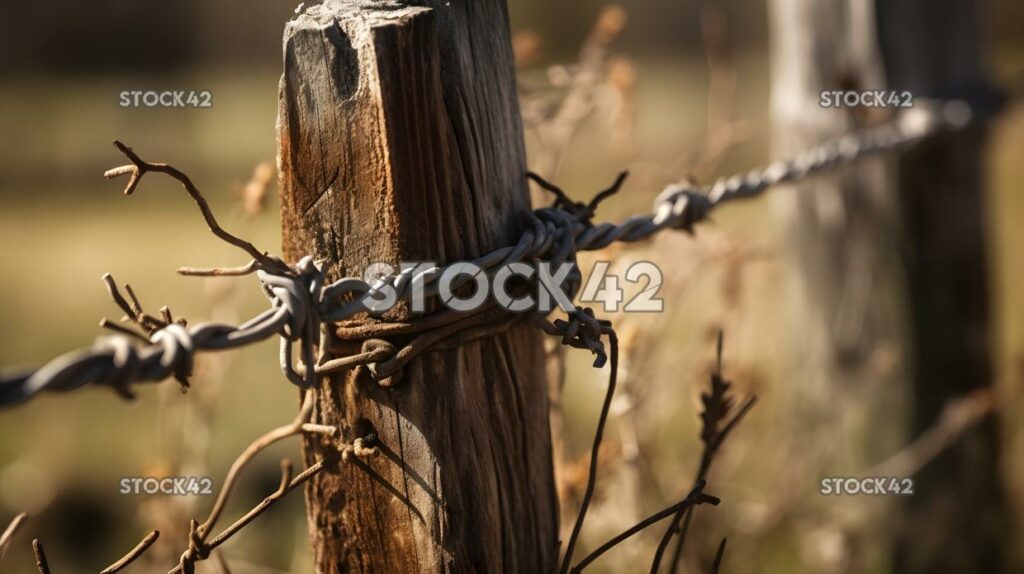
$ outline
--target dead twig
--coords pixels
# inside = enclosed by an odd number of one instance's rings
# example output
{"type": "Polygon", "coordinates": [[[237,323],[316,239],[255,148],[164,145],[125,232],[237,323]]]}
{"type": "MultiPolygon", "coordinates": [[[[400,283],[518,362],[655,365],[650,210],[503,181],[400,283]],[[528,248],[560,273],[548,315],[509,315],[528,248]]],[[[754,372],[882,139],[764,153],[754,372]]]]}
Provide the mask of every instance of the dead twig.
{"type": "Polygon", "coordinates": [[[706,482],[700,481],[692,491],[683,500],[656,513],[644,519],[625,531],[606,542],[578,563],[572,570],[574,574],[580,572],[595,560],[615,546],[652,525],[666,518],[696,505],[707,503],[713,505],[720,504],[720,498],[702,493],[706,482]]]}
{"type": "Polygon", "coordinates": [[[33,539],[32,544],[34,554],[36,562],[36,566],[39,574],[50,574],[50,570],[48,564],[44,549],[41,543],[38,539],[33,539]]]}
{"type": "Polygon", "coordinates": [[[727,541],[727,539],[723,538],[720,543],[716,552],[716,554],[710,570],[710,574],[718,574],[724,554],[725,549],[727,541]]]}
{"type": "Polygon", "coordinates": [[[28,518],[28,514],[23,512],[14,517],[0,537],[0,559],[1,561],[4,557],[8,547],[19,530],[28,518]]]}
{"type": "MultiPolygon", "coordinates": [[[[723,334],[719,330],[716,353],[717,357],[715,370],[710,377],[711,392],[702,394],[704,409],[701,414],[702,425],[701,438],[704,446],[699,467],[695,479],[695,484],[705,481],[715,456],[723,443],[735,427],[756,403],[756,397],[749,397],[730,419],[726,420],[733,412],[734,400],[729,391],[731,384],[722,377],[722,358],[723,334]]],[[[651,574],[657,574],[666,549],[674,536],[679,533],[669,572],[674,572],[681,558],[686,536],[692,517],[692,506],[678,512],[660,541],[655,553],[650,570],[651,574]]]]}
{"type": "Polygon", "coordinates": [[[131,164],[110,169],[103,174],[107,180],[129,174],[129,180],[124,190],[124,195],[130,195],[134,192],[143,176],[151,171],[165,174],[179,181],[199,208],[206,223],[212,233],[220,239],[245,251],[264,268],[286,274],[291,270],[282,260],[256,248],[253,244],[224,230],[217,221],[205,198],[186,174],[166,163],[150,163],[143,160],[129,147],[119,141],[114,141],[114,145],[130,160],[131,164]]]}
{"type": "Polygon", "coordinates": [[[140,541],[136,546],[123,557],[101,571],[100,574],[113,574],[121,570],[125,567],[129,565],[141,556],[159,537],[159,531],[154,530],[140,541]]]}
{"type": "Polygon", "coordinates": [[[324,469],[324,462],[320,460],[292,479],[290,462],[283,461],[282,485],[277,490],[211,540],[205,542],[199,530],[200,526],[196,520],[191,521],[189,534],[190,546],[177,566],[169,571],[169,574],[194,574],[194,563],[206,559],[212,551],[225,542],[279,500],[296,488],[304,483],[324,469]]]}
{"type": "Polygon", "coordinates": [[[996,396],[993,388],[982,388],[947,404],[943,409],[936,423],[906,447],[886,460],[862,473],[862,476],[912,476],[949,446],[954,443],[963,432],[995,410],[996,406],[996,396]]]}
{"type": "MultiPolygon", "coordinates": [[[[304,433],[322,434],[328,436],[337,436],[338,428],[333,426],[308,424],[314,405],[314,391],[306,391],[300,411],[291,423],[274,429],[257,438],[240,454],[232,464],[207,519],[201,524],[196,523],[189,534],[190,544],[179,560],[179,568],[186,573],[194,562],[206,558],[212,546],[206,543],[206,539],[224,510],[228,499],[232,493],[242,472],[257,455],[272,444],[289,437],[304,433]]],[[[291,477],[290,465],[282,481],[282,489],[291,477]]]]}

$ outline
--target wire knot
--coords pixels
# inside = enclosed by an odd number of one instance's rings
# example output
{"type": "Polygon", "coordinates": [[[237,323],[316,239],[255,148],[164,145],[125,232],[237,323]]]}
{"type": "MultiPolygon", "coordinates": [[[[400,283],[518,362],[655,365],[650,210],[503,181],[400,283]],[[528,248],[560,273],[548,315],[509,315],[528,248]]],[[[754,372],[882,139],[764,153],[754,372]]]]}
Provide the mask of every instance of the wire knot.
{"type": "Polygon", "coordinates": [[[397,385],[403,377],[404,369],[401,364],[395,361],[399,352],[398,347],[391,342],[383,339],[367,339],[362,343],[361,352],[368,360],[365,366],[378,385],[389,388],[397,385]]]}
{"type": "Polygon", "coordinates": [[[206,560],[209,556],[211,549],[204,539],[205,535],[200,528],[198,521],[193,518],[190,522],[190,527],[188,535],[188,548],[181,556],[179,560],[179,566],[183,574],[194,574],[195,569],[194,562],[206,560]]]}
{"type": "Polygon", "coordinates": [[[272,305],[282,309],[286,312],[288,319],[283,328],[282,335],[293,341],[298,340],[306,335],[310,323],[319,325],[319,310],[324,277],[311,258],[307,255],[294,266],[295,275],[285,275],[262,269],[257,270],[257,275],[272,305]]]}
{"type": "Polygon", "coordinates": [[[576,310],[568,313],[569,320],[556,319],[553,323],[555,330],[554,334],[562,336],[562,344],[577,348],[590,350],[595,356],[594,367],[601,368],[606,363],[607,357],[601,338],[611,327],[610,321],[597,319],[591,308],[576,307],[576,310]]]}
{"type": "Polygon", "coordinates": [[[178,381],[184,391],[190,386],[188,378],[192,373],[194,362],[194,356],[196,348],[192,336],[184,326],[176,323],[172,323],[153,333],[150,338],[150,342],[162,345],[164,351],[160,359],[160,365],[178,381]]]}
{"type": "Polygon", "coordinates": [[[137,349],[126,336],[109,336],[98,339],[92,347],[99,352],[109,351],[113,353],[112,360],[113,369],[103,381],[108,384],[121,396],[126,399],[131,400],[135,398],[135,394],[130,389],[130,384],[137,379],[140,368],[140,362],[137,349]]]}
{"type": "Polygon", "coordinates": [[[341,455],[343,462],[350,463],[353,456],[364,460],[372,458],[379,454],[379,449],[377,445],[378,438],[374,432],[367,435],[367,436],[355,439],[351,444],[344,445],[341,450],[341,455]]]}
{"type": "Polygon", "coordinates": [[[296,341],[300,343],[303,363],[308,367],[315,364],[315,348],[319,340],[324,279],[323,274],[310,256],[305,256],[289,270],[293,273],[282,274],[263,267],[256,272],[271,305],[285,315],[285,320],[280,329],[281,341],[281,367],[288,380],[299,387],[307,388],[313,385],[316,379],[315,369],[306,367],[304,376],[298,373],[292,362],[292,343],[296,341]]]}
{"type": "Polygon", "coordinates": [[[706,194],[696,187],[690,184],[672,184],[659,194],[655,201],[656,210],[653,219],[654,224],[660,228],[667,227],[683,230],[692,234],[694,225],[706,219],[714,205],[711,199],[706,194]]]}

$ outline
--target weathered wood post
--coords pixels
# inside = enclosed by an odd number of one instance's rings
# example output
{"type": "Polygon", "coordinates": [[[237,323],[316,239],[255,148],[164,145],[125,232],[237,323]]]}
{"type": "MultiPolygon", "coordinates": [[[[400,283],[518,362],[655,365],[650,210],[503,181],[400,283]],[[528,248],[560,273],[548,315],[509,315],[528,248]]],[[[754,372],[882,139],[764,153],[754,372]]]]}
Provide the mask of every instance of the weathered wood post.
{"type": "MultiPolygon", "coordinates": [[[[898,187],[903,228],[901,247],[910,293],[914,411],[911,427],[916,435],[937,424],[945,405],[976,390],[993,388],[993,380],[988,259],[984,155],[987,137],[984,122],[977,122],[972,129],[934,139],[898,156],[898,187]]],[[[1007,554],[1011,516],[1000,473],[1000,429],[996,414],[989,414],[929,463],[915,477],[915,495],[909,498],[895,567],[898,572],[999,572],[1007,554]]],[[[986,88],[982,58],[983,3],[972,0],[876,0],[881,53],[889,85],[911,91],[916,97],[967,98],[979,116],[991,112],[999,99],[986,88]]]]}
{"type": "MultiPolygon", "coordinates": [[[[930,140],[910,150],[869,160],[834,176],[817,178],[803,185],[803,192],[777,201],[789,203],[808,296],[806,306],[818,327],[800,337],[815,342],[810,363],[824,363],[816,372],[832,381],[872,385],[872,395],[894,392],[869,369],[871,351],[887,340],[907,361],[900,372],[886,374],[887,383],[906,379],[909,436],[917,436],[937,423],[946,403],[991,384],[987,282],[981,160],[985,130],[975,129],[930,140]],[[892,302],[903,300],[904,311],[892,302]]],[[[982,92],[978,4],[970,0],[772,0],[772,107],[776,149],[782,156],[855,127],[865,111],[819,108],[821,90],[909,89],[915,98],[970,97],[982,92]]],[[[894,565],[897,572],[997,572],[1008,525],[999,473],[998,425],[991,415],[924,467],[914,478],[915,495],[906,498],[906,517],[893,523],[894,565]]],[[[892,427],[893,421],[875,417],[867,422],[892,427]]],[[[826,393],[821,409],[836,400],[826,393]]]]}
{"type": "MultiPolygon", "coordinates": [[[[788,234],[784,260],[790,263],[795,281],[789,310],[796,319],[788,325],[796,380],[779,391],[786,393],[787,408],[814,431],[814,444],[828,446],[810,450],[826,474],[857,473],[881,461],[906,444],[904,403],[909,383],[903,358],[907,353],[901,266],[897,245],[899,215],[892,156],[874,156],[792,185],[796,189],[771,196],[788,234]]],[[[881,89],[885,87],[871,3],[858,0],[770,0],[772,146],[775,157],[789,157],[805,149],[865,126],[872,119],[861,110],[821,106],[822,91],[881,89]]],[[[884,545],[888,524],[877,521],[867,529],[884,545]]],[[[897,499],[875,498],[873,505],[897,506],[897,499]]],[[[851,569],[865,568],[855,562],[851,569]]]]}
{"type": "MultiPolygon", "coordinates": [[[[516,95],[506,8],[503,0],[431,0],[421,7],[407,1],[381,2],[328,0],[299,14],[286,26],[278,128],[284,250],[291,260],[310,253],[323,263],[329,279],[362,275],[370,263],[431,260],[441,264],[478,256],[519,238],[518,214],[529,209],[521,125],[516,95]]],[[[318,572],[540,572],[555,563],[557,519],[548,419],[548,402],[540,335],[523,323],[507,332],[452,350],[422,355],[408,365],[398,388],[382,389],[361,370],[324,380],[314,422],[339,425],[348,441],[373,428],[384,454],[364,463],[343,464],[316,440],[305,443],[307,459],[326,457],[333,462],[307,489],[309,527],[318,572]]],[[[404,309],[397,309],[390,318],[403,318],[404,309]]]]}

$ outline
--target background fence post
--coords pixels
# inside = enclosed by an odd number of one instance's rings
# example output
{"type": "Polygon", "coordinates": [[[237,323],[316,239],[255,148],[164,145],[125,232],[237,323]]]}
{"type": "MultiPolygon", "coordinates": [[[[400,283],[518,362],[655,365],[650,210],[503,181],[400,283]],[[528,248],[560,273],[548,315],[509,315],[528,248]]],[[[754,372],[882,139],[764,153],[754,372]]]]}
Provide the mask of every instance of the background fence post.
{"type": "MultiPolygon", "coordinates": [[[[992,352],[994,344],[989,305],[992,294],[989,283],[984,155],[987,136],[984,122],[976,122],[973,128],[930,139],[898,156],[898,185],[903,231],[900,251],[905,263],[911,316],[913,385],[912,430],[917,435],[936,424],[947,404],[974,391],[994,389],[992,352]]],[[[939,573],[1000,571],[1010,537],[1010,510],[1000,475],[1001,456],[998,418],[991,412],[931,461],[915,476],[915,495],[907,500],[907,511],[897,553],[896,571],[939,573]]],[[[915,97],[962,98],[969,101],[977,114],[984,115],[998,105],[998,97],[987,88],[982,61],[981,29],[984,4],[971,0],[904,0],[897,2],[877,1],[879,37],[888,84],[912,92],[915,97]]]]}
{"type": "MultiPolygon", "coordinates": [[[[907,151],[865,161],[852,169],[801,184],[805,192],[775,199],[790,206],[810,323],[820,330],[798,334],[822,381],[810,381],[830,388],[810,402],[811,410],[843,411],[836,421],[848,420],[853,401],[841,402],[845,395],[874,403],[894,390],[878,383],[905,381],[907,414],[888,419],[875,409],[862,438],[899,435],[892,423],[907,418],[908,441],[939,424],[945,406],[974,390],[991,388],[992,378],[981,160],[985,130],[977,128],[933,138],[907,151]],[[894,357],[907,357],[906,363],[878,377],[876,351],[891,342],[894,357]],[[850,382],[871,392],[857,395],[850,382]]],[[[915,98],[967,98],[983,112],[986,105],[979,44],[979,4],[970,0],[917,0],[862,2],[854,0],[771,0],[772,106],[776,155],[783,156],[868,121],[885,110],[821,109],[818,101],[823,90],[908,89],[915,98]]],[[[913,475],[915,494],[905,500],[906,512],[890,526],[896,572],[997,572],[1008,523],[998,469],[1000,459],[997,421],[990,414],[913,475]]],[[[896,400],[886,413],[899,413],[896,400]]]]}
{"type": "MultiPolygon", "coordinates": [[[[515,241],[521,229],[516,216],[529,208],[522,136],[504,0],[432,1],[425,6],[329,1],[301,12],[286,28],[278,126],[284,250],[290,260],[310,253],[322,262],[329,281],[344,276],[362,276],[369,263],[432,260],[441,264],[480,255],[515,241]]],[[[521,323],[504,333],[454,350],[422,355],[407,366],[398,388],[381,388],[360,369],[324,380],[313,421],[340,426],[349,441],[371,430],[378,434],[382,456],[346,465],[336,460],[307,489],[309,525],[318,572],[544,571],[556,562],[557,515],[548,420],[548,402],[540,334],[521,323]]],[[[304,445],[308,459],[329,456],[330,450],[312,439],[304,445]]],[[[404,307],[389,313],[391,320],[405,317],[404,307]]]]}
{"type": "MultiPolygon", "coordinates": [[[[787,235],[782,257],[794,285],[787,287],[788,340],[794,377],[780,392],[786,419],[800,424],[800,443],[810,468],[827,476],[859,474],[892,455],[909,442],[905,412],[910,398],[908,365],[901,359],[908,355],[902,267],[896,247],[900,221],[892,154],[882,154],[797,183],[771,197],[787,235]]],[[[880,120],[861,109],[821,106],[822,91],[882,89],[885,81],[876,39],[875,18],[872,3],[859,0],[770,0],[772,154],[780,159],[880,120]]],[[[897,497],[876,497],[857,523],[830,518],[851,550],[849,571],[871,570],[869,553],[855,550],[868,541],[880,554],[891,549],[896,527],[888,518],[899,510],[897,497]]],[[[812,489],[820,476],[800,476],[812,489]]],[[[837,499],[830,506],[846,503],[837,499]]]]}

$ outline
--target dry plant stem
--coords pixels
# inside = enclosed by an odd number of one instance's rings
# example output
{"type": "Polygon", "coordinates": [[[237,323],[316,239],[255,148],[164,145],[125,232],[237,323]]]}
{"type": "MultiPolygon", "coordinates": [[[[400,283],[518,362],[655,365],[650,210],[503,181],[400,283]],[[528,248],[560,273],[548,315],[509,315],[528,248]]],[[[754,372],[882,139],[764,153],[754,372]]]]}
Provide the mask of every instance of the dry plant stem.
{"type": "MultiPolygon", "coordinates": [[[[693,514],[692,510],[689,510],[684,513],[683,522],[673,553],[670,572],[676,572],[681,559],[683,549],[693,514]]],[[[756,403],[756,397],[749,397],[735,417],[730,421],[722,432],[720,440],[716,441],[714,448],[715,453],[729,433],[756,403]]],[[[706,476],[711,464],[711,458],[709,458],[706,464],[703,468],[702,481],[706,476]]]]}
{"type": "Polygon", "coordinates": [[[32,542],[33,551],[35,556],[37,571],[38,569],[39,574],[50,574],[50,571],[46,557],[42,544],[38,539],[34,539],[32,542]]]}
{"type": "Polygon", "coordinates": [[[126,555],[100,572],[100,574],[114,574],[130,564],[140,557],[159,537],[159,531],[154,530],[141,541],[126,555]]]}
{"type": "Polygon", "coordinates": [[[995,394],[991,387],[984,387],[947,404],[940,415],[937,422],[906,447],[883,462],[861,473],[862,476],[914,476],[928,463],[956,441],[965,431],[995,410],[997,403],[995,394]]]}
{"type": "Polygon", "coordinates": [[[257,249],[253,244],[226,231],[220,226],[207,202],[188,176],[176,168],[164,163],[149,163],[142,160],[130,148],[119,141],[115,141],[114,145],[128,157],[132,164],[111,169],[104,173],[104,177],[110,179],[124,175],[129,175],[130,179],[124,190],[125,195],[132,195],[143,175],[150,171],[163,173],[179,181],[199,208],[211,232],[224,241],[245,251],[255,260],[267,268],[282,271],[288,271],[287,266],[282,262],[257,249]]]}
{"type": "MultiPolygon", "coordinates": [[[[723,334],[719,332],[717,340],[715,373],[711,377],[712,392],[704,397],[705,407],[702,416],[704,427],[702,434],[704,446],[699,467],[694,480],[695,484],[705,481],[715,456],[721,446],[734,429],[756,402],[756,397],[749,397],[730,420],[719,429],[718,424],[728,413],[732,405],[732,399],[728,392],[729,383],[722,378],[722,358],[723,334]]],[[[676,515],[660,541],[655,553],[650,570],[651,574],[657,574],[665,552],[673,536],[678,532],[679,536],[673,553],[673,557],[669,571],[675,572],[682,555],[683,548],[693,513],[688,507],[676,515]]]]}
{"type": "Polygon", "coordinates": [[[710,570],[710,574],[718,574],[724,554],[725,549],[727,541],[727,539],[723,538],[720,543],[716,552],[716,555],[713,562],[710,570]]]}
{"type": "Polygon", "coordinates": [[[573,574],[580,572],[603,554],[615,546],[661,520],[695,505],[706,503],[714,505],[718,505],[721,499],[702,493],[705,483],[701,480],[687,497],[681,501],[650,516],[605,543],[582,560],[572,570],[573,574]]]}
{"type": "Polygon", "coordinates": [[[575,546],[581,531],[589,505],[594,493],[598,463],[599,453],[605,427],[609,414],[616,385],[619,358],[618,339],[614,330],[608,327],[607,331],[611,350],[611,361],[608,387],[597,426],[591,452],[591,456],[587,487],[567,546],[560,571],[564,574],[569,572],[575,546]]]}
{"type": "MultiPolygon", "coordinates": [[[[287,461],[282,465],[288,468],[284,473],[281,487],[244,515],[214,538],[204,544],[205,550],[212,552],[275,503],[296,488],[300,486],[325,468],[322,459],[293,478],[290,478],[290,465],[287,461]]],[[[199,556],[188,561],[183,561],[177,566],[170,570],[167,574],[191,574],[195,570],[192,562],[205,559],[199,556]]],[[[198,527],[195,521],[192,522],[193,535],[199,535],[195,531],[198,527]]]]}
{"type": "Polygon", "coordinates": [[[211,550],[247,524],[290,490],[322,469],[322,462],[310,467],[293,480],[290,461],[282,462],[282,482],[277,492],[266,499],[259,505],[226,529],[212,541],[206,540],[223,511],[241,473],[251,460],[269,446],[285,438],[306,432],[334,436],[338,432],[336,427],[308,423],[314,404],[314,391],[306,391],[301,408],[293,422],[272,430],[253,441],[234,462],[229,470],[222,487],[206,521],[200,525],[193,519],[190,529],[190,547],[182,554],[177,567],[170,572],[192,573],[194,562],[207,558],[211,550]]]}
{"type": "Polygon", "coordinates": [[[0,560],[2,560],[11,542],[18,531],[28,518],[28,514],[24,512],[17,515],[11,522],[0,537],[0,560]]]}
{"type": "Polygon", "coordinates": [[[292,423],[273,429],[255,440],[239,455],[230,468],[212,509],[207,519],[199,528],[200,534],[206,534],[211,530],[222,513],[228,498],[233,490],[241,473],[251,460],[267,447],[283,439],[305,432],[313,432],[322,434],[333,435],[337,432],[336,427],[320,425],[309,425],[308,421],[314,405],[314,395],[313,391],[307,391],[302,405],[298,414],[292,423]]]}
{"type": "Polygon", "coordinates": [[[247,264],[242,266],[229,268],[204,268],[182,267],[177,270],[180,275],[191,276],[220,277],[225,276],[242,276],[254,273],[259,267],[259,262],[254,259],[247,264]]]}

